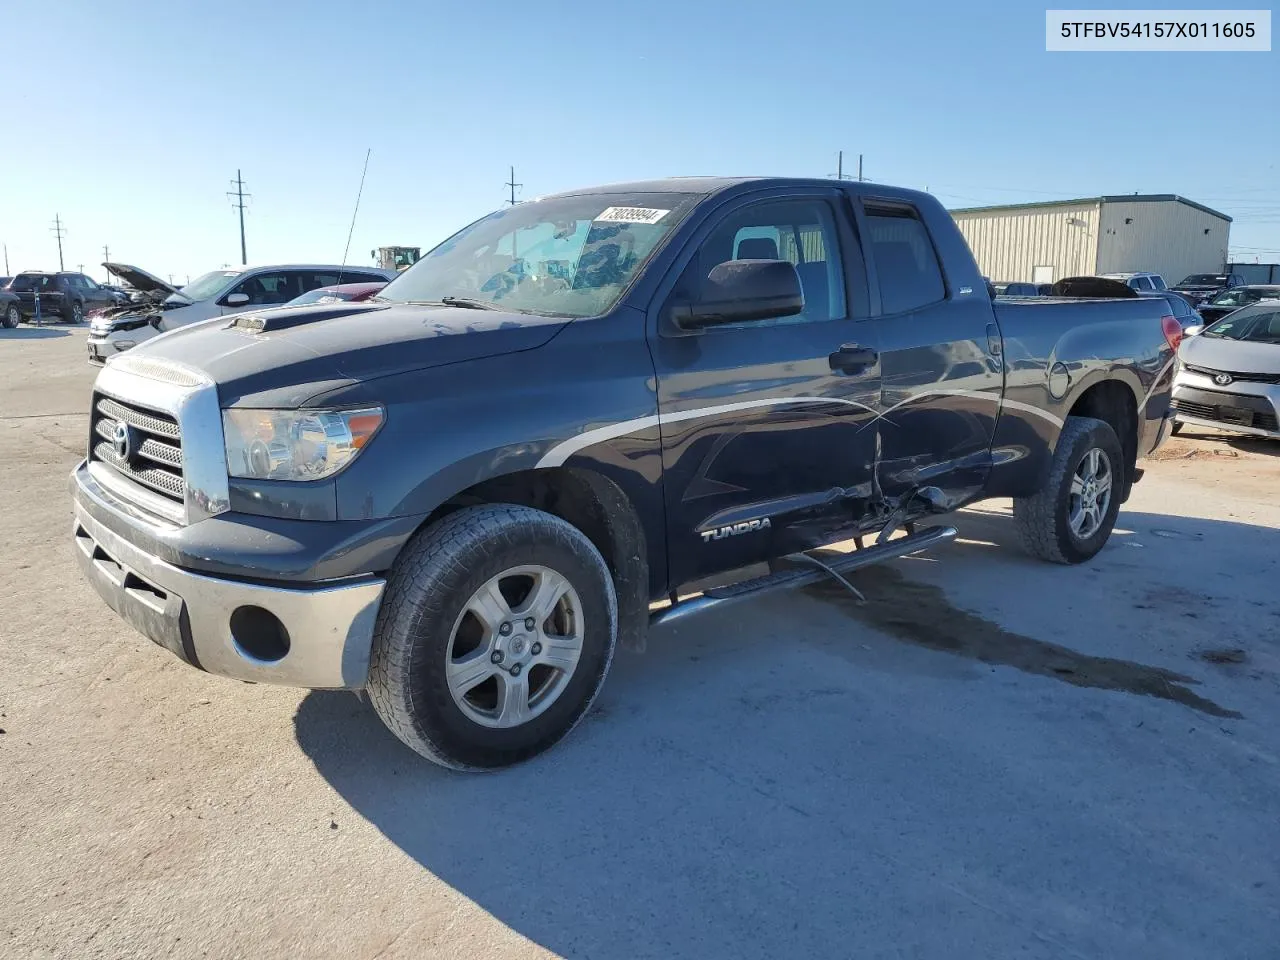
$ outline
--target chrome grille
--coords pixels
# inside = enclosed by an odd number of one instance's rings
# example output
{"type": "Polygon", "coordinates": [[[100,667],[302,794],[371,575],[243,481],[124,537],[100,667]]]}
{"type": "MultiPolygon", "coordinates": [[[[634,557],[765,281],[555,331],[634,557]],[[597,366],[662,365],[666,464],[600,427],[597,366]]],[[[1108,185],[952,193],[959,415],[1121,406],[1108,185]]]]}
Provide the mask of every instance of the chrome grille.
{"type": "Polygon", "coordinates": [[[128,480],[180,503],[184,502],[185,488],[180,427],[175,417],[96,393],[92,411],[90,460],[103,463],[128,480]],[[127,458],[120,455],[114,445],[115,431],[121,422],[132,428],[136,444],[127,458]]]}
{"type": "Polygon", "coordinates": [[[1185,368],[1189,371],[1197,373],[1211,378],[1223,372],[1227,373],[1234,381],[1263,383],[1270,384],[1280,384],[1280,374],[1250,373],[1243,372],[1225,371],[1186,364],[1185,368]]]}

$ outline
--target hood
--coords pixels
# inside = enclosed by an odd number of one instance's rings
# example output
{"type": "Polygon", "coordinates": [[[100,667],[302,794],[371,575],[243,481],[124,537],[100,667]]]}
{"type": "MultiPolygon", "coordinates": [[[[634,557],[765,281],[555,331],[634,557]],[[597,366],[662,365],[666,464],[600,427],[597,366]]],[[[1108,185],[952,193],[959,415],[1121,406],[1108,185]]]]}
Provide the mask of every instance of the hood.
{"type": "Polygon", "coordinates": [[[1280,345],[1270,344],[1253,341],[1240,341],[1199,335],[1184,339],[1179,350],[1179,356],[1183,363],[1213,370],[1242,373],[1280,375],[1280,345]]]}
{"type": "Polygon", "coordinates": [[[168,332],[135,348],[133,352],[177,361],[206,371],[217,382],[222,403],[299,405],[318,393],[371,379],[536,348],[547,342],[569,322],[566,318],[422,305],[348,302],[288,307],[218,318],[168,332]]]}
{"type": "Polygon", "coordinates": [[[112,275],[122,280],[140,292],[168,295],[178,291],[175,287],[136,266],[109,262],[105,262],[101,265],[112,275]]]}

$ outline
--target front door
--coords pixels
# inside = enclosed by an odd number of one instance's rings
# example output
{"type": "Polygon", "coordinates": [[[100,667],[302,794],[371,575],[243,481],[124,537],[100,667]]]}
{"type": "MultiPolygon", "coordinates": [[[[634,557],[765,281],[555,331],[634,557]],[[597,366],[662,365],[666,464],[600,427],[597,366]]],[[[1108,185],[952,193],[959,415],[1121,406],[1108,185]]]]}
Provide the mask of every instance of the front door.
{"type": "Polygon", "coordinates": [[[672,584],[682,584],[774,556],[830,542],[855,527],[869,500],[875,430],[870,428],[881,388],[874,353],[861,347],[868,302],[864,270],[841,192],[819,191],[737,203],[700,228],[693,250],[671,294],[662,302],[652,346],[657,378],[672,584]],[[733,259],[783,259],[795,265],[806,301],[802,314],[705,329],[686,335],[664,323],[670,303],[695,299],[712,266],[733,259]]]}
{"type": "Polygon", "coordinates": [[[879,423],[880,449],[876,471],[879,488],[891,501],[924,486],[939,487],[953,505],[970,498],[982,489],[991,465],[991,443],[1000,409],[1004,380],[1001,339],[988,298],[978,289],[948,290],[926,223],[916,208],[907,202],[863,200],[863,228],[869,260],[875,270],[881,301],[878,317],[869,323],[880,355],[882,418],[879,423]]]}

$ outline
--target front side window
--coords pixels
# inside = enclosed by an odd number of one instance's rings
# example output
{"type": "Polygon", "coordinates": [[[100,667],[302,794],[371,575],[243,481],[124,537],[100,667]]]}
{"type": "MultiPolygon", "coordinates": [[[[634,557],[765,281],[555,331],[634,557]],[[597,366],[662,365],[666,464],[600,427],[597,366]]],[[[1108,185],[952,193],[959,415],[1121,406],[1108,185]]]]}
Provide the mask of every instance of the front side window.
{"type": "Polygon", "coordinates": [[[234,288],[230,293],[244,293],[250,298],[244,306],[276,305],[290,302],[299,292],[299,275],[287,272],[266,272],[253,275],[247,278],[234,288]]]}
{"type": "Polygon", "coordinates": [[[593,193],[521,203],[495,212],[452,236],[388,284],[379,298],[395,302],[439,303],[453,297],[511,311],[569,317],[597,316],[612,308],[654,253],[702,196],[697,194],[673,193],[620,194],[593,193]]]}
{"type": "Polygon", "coordinates": [[[945,299],[945,286],[936,254],[926,228],[914,207],[906,204],[868,202],[865,206],[869,244],[879,280],[883,313],[891,314],[909,311],[945,299]]]}
{"type": "Polygon", "coordinates": [[[728,215],[701,244],[697,253],[686,269],[684,285],[688,294],[695,296],[711,270],[720,263],[738,259],[785,260],[795,266],[804,299],[804,309],[800,314],[750,323],[753,328],[763,325],[829,321],[847,316],[843,272],[834,218],[829,205],[822,201],[767,201],[752,204],[728,215]]]}

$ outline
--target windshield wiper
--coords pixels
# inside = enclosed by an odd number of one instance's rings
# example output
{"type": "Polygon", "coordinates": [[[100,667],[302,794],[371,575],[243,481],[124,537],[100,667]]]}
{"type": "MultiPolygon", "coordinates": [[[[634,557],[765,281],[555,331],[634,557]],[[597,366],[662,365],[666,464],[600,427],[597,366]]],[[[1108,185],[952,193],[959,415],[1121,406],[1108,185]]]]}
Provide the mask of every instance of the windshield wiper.
{"type": "Polygon", "coordinates": [[[488,310],[499,310],[501,308],[487,301],[463,297],[445,296],[440,298],[439,302],[444,305],[469,309],[488,310]]]}

